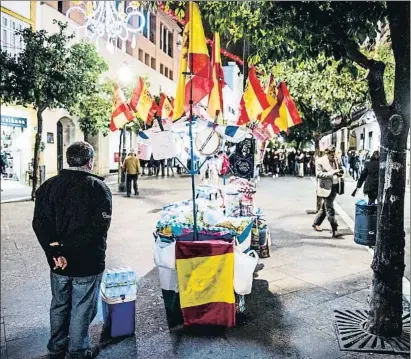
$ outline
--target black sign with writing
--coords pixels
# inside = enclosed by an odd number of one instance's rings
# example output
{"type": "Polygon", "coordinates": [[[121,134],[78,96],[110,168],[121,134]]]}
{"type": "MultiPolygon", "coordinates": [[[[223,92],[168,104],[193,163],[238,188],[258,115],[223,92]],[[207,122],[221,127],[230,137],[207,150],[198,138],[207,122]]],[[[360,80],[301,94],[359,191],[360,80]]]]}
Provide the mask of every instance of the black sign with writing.
{"type": "Polygon", "coordinates": [[[236,145],[236,149],[234,157],[234,169],[235,175],[239,177],[248,179],[253,178],[254,174],[254,159],[255,143],[254,139],[246,139],[236,145]]]}

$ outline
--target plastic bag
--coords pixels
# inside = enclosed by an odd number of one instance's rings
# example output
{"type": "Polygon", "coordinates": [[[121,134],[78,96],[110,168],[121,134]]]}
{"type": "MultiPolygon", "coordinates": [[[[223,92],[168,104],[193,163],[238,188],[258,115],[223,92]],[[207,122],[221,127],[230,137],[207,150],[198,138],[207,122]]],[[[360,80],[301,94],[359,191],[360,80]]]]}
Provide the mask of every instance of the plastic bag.
{"type": "Polygon", "coordinates": [[[253,250],[245,254],[235,247],[234,248],[234,290],[236,294],[242,295],[246,295],[251,293],[253,278],[253,274],[258,262],[259,258],[257,253],[253,250]]]}
{"type": "Polygon", "coordinates": [[[168,243],[162,242],[157,235],[153,243],[153,253],[155,265],[159,267],[163,267],[171,269],[176,269],[175,249],[176,243],[175,241],[168,243]]]}

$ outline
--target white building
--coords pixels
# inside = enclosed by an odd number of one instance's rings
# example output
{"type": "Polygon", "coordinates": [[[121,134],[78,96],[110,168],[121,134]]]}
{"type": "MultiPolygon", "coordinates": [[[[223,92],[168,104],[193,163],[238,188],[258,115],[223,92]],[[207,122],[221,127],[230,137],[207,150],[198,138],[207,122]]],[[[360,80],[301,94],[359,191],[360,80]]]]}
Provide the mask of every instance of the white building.
{"type": "MultiPolygon", "coordinates": [[[[144,11],[146,19],[146,25],[142,33],[136,35],[136,47],[132,48],[130,39],[126,44],[126,52],[121,52],[122,43],[118,42],[119,50],[107,49],[104,39],[99,41],[99,52],[110,68],[104,75],[124,85],[128,81],[133,82],[140,76],[148,78],[150,85],[150,92],[154,95],[158,95],[160,91],[170,96],[175,96],[176,85],[179,62],[179,49],[178,42],[181,30],[179,26],[161,11],[155,13],[144,11]]],[[[75,141],[85,139],[76,119],[63,109],[46,110],[44,114],[43,136],[45,145],[44,153],[41,157],[41,162],[46,166],[46,178],[57,174],[60,169],[67,167],[65,153],[68,146],[75,141]]],[[[117,155],[119,147],[119,133],[118,131],[105,136],[99,135],[88,139],[96,149],[95,172],[100,175],[105,176],[113,169],[118,169],[117,155]]],[[[54,19],[65,22],[67,19],[65,14],[68,8],[74,4],[70,1],[35,1],[36,7],[37,30],[45,30],[51,33],[58,31],[57,25],[52,23],[54,19]]],[[[84,30],[79,30],[73,25],[80,22],[75,13],[70,19],[68,31],[75,32],[77,43],[86,37],[84,30]]],[[[134,135],[126,140],[127,148],[135,146],[136,140],[134,135]]],[[[19,4],[30,3],[29,1],[19,1],[19,4]]]]}
{"type": "Polygon", "coordinates": [[[239,106],[243,92],[243,76],[240,72],[240,70],[235,62],[228,62],[227,66],[223,66],[224,78],[226,85],[223,89],[223,95],[224,117],[228,124],[236,124],[239,116],[239,106]]]}

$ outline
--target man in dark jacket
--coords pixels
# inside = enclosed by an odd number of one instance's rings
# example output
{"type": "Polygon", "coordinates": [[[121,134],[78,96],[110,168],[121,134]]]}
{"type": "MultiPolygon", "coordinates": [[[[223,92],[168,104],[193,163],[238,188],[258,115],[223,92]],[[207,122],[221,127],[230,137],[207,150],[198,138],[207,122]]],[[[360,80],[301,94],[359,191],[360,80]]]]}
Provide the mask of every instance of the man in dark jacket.
{"type": "Polygon", "coordinates": [[[99,347],[91,347],[88,333],[89,327],[97,312],[97,304],[99,289],[105,265],[105,257],[107,233],[111,223],[112,205],[112,194],[101,178],[92,174],[94,151],[91,145],[85,142],[77,142],[68,147],[66,155],[69,169],[64,169],[56,176],[48,180],[37,190],[33,222],[33,228],[47,258],[51,271],[51,280],[52,300],[50,310],[51,337],[48,344],[49,357],[55,359],[65,358],[67,351],[70,359],[78,358],[85,359],[94,358],[98,355],[99,347]]]}
{"type": "Polygon", "coordinates": [[[367,195],[369,200],[369,204],[375,204],[378,195],[379,177],[379,151],[374,151],[370,161],[365,163],[364,168],[357,183],[357,188],[361,188],[365,181],[363,193],[367,195]]]}

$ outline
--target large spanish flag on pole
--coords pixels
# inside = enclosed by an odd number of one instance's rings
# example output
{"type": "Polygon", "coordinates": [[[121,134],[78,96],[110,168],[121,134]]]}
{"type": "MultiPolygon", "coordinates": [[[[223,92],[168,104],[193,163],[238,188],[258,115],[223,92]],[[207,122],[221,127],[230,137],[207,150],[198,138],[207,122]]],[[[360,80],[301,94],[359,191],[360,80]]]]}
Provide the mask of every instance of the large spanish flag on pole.
{"type": "Polygon", "coordinates": [[[254,66],[249,70],[249,74],[246,87],[240,103],[240,116],[237,123],[239,125],[244,125],[252,120],[256,120],[263,111],[269,107],[268,101],[259,81],[254,66]]]}
{"type": "Polygon", "coordinates": [[[150,93],[142,78],[139,77],[135,88],[132,94],[129,105],[132,110],[145,122],[149,125],[151,124],[153,118],[157,111],[157,106],[155,100],[150,93]]]}
{"type": "Polygon", "coordinates": [[[190,100],[192,99],[194,105],[200,101],[210,93],[213,85],[211,74],[211,66],[204,31],[198,6],[194,1],[189,1],[185,28],[183,34],[182,50],[180,56],[180,62],[179,75],[173,116],[173,120],[177,120],[190,110],[190,100]]]}
{"type": "Polygon", "coordinates": [[[123,93],[119,86],[115,83],[114,90],[114,96],[113,100],[114,104],[114,109],[111,118],[110,126],[110,130],[114,132],[115,131],[122,127],[127,123],[135,118],[134,114],[130,110],[123,93]]]}
{"type": "Polygon", "coordinates": [[[208,111],[209,115],[214,119],[218,115],[218,123],[221,124],[223,109],[223,97],[222,90],[225,84],[224,81],[224,75],[223,70],[221,65],[220,44],[220,37],[218,33],[215,33],[214,36],[212,48],[212,68],[213,88],[209,96],[208,111]]]}
{"type": "Polygon", "coordinates": [[[176,264],[180,297],[180,305],[182,310],[184,321],[184,325],[200,324],[205,325],[216,325],[228,327],[235,327],[235,302],[233,276],[234,278],[234,264],[233,243],[229,243],[217,240],[211,241],[178,241],[176,244],[176,264]]]}

